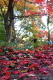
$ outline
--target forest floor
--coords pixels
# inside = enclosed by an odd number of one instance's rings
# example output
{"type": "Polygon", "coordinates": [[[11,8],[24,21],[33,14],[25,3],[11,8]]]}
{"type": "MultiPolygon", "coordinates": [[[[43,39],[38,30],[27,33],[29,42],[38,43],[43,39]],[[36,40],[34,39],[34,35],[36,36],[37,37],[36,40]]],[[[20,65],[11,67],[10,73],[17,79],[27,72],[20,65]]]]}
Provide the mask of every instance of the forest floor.
{"type": "Polygon", "coordinates": [[[20,50],[13,50],[12,48],[3,46],[0,47],[0,80],[53,80],[53,45],[48,45],[50,46],[46,45],[43,45],[45,46],[42,46],[38,48],[35,50],[26,50],[28,51],[20,50]]]}

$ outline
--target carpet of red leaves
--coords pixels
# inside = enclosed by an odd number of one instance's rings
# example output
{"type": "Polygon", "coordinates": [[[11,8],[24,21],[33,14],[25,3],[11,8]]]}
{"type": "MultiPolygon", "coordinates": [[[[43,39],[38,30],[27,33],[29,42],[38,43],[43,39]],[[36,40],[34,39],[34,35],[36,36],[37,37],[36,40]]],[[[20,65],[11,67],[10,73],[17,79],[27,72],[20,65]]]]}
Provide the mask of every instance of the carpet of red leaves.
{"type": "Polygon", "coordinates": [[[35,49],[37,50],[26,50],[28,51],[21,50],[17,50],[15,51],[11,48],[3,46],[0,47],[0,80],[53,80],[53,45],[48,45],[50,46],[46,45],[44,46],[40,46],[42,47],[35,49]]]}

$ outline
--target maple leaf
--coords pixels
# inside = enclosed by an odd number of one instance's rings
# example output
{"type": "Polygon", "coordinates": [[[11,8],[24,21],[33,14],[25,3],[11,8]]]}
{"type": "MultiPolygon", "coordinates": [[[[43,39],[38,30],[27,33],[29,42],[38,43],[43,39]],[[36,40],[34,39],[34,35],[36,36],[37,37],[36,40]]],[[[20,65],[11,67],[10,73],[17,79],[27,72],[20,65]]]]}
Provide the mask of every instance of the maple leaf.
{"type": "Polygon", "coordinates": [[[3,66],[3,70],[10,70],[12,68],[4,67],[3,66]]]}
{"type": "Polygon", "coordinates": [[[21,72],[17,70],[13,72],[13,74],[17,74],[16,75],[20,73],[21,72]]]}
{"type": "Polygon", "coordinates": [[[4,67],[3,66],[2,73],[4,73],[9,74],[7,73],[11,74],[11,73],[7,71],[11,69],[12,68],[4,67]]]}
{"type": "Polygon", "coordinates": [[[36,53],[34,52],[36,51],[33,50],[29,51],[29,53],[36,53]]]}
{"type": "Polygon", "coordinates": [[[8,71],[7,70],[6,75],[10,75],[12,73],[8,71]]]}
{"type": "Polygon", "coordinates": [[[17,59],[17,58],[14,54],[12,58],[15,60],[17,59]]]}
{"type": "Polygon", "coordinates": [[[0,53],[1,52],[4,50],[0,49],[0,53]]]}
{"type": "Polygon", "coordinates": [[[38,63],[34,63],[30,65],[29,68],[39,68],[39,64],[38,63]]]}
{"type": "Polygon", "coordinates": [[[45,63],[47,64],[51,64],[51,61],[47,61],[46,59],[45,63]]]}
{"type": "Polygon", "coordinates": [[[29,74],[27,73],[23,73],[18,77],[20,78],[25,76],[29,74]]]}
{"type": "Polygon", "coordinates": [[[12,77],[10,76],[4,75],[6,76],[2,76],[0,79],[1,80],[8,80],[12,77]]]}
{"type": "Polygon", "coordinates": [[[40,56],[43,58],[46,56],[43,54],[40,56]]]}
{"type": "Polygon", "coordinates": [[[29,60],[24,60],[23,64],[28,64],[29,62],[29,60]]]}
{"type": "Polygon", "coordinates": [[[53,68],[53,63],[52,64],[51,62],[50,67],[53,68]]]}
{"type": "Polygon", "coordinates": [[[31,77],[32,80],[37,80],[37,77],[31,77]]]}
{"type": "Polygon", "coordinates": [[[47,71],[47,68],[43,67],[44,68],[40,68],[40,72],[46,75],[50,75],[49,71],[47,71]]]}

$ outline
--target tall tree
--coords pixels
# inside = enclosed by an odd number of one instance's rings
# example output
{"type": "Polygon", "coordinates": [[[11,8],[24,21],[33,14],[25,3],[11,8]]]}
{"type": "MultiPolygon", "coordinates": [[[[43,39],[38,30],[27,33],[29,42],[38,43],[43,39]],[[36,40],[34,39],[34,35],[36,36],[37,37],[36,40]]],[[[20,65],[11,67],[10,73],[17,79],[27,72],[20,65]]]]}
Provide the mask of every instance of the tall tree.
{"type": "Polygon", "coordinates": [[[12,34],[11,30],[13,26],[14,17],[13,10],[13,0],[9,0],[8,9],[4,17],[5,28],[6,32],[6,41],[11,41],[11,38],[12,34]]]}
{"type": "MultiPolygon", "coordinates": [[[[46,15],[50,17],[49,18],[53,17],[53,5],[51,4],[53,4],[52,0],[1,0],[0,3],[3,4],[4,4],[6,5],[2,8],[6,10],[3,11],[6,11],[4,17],[5,26],[6,32],[6,41],[11,41],[12,32],[11,31],[13,23],[14,18],[16,17],[17,18],[21,18],[25,17],[25,18],[30,16],[34,16],[34,15],[38,17],[38,16],[42,16],[46,15]],[[21,15],[14,16],[13,11],[13,9],[15,9],[21,13],[21,15]],[[6,8],[8,9],[5,9],[6,8]]],[[[3,6],[4,5],[2,5],[2,6],[3,6]]]]}
{"type": "Polygon", "coordinates": [[[1,12],[3,16],[4,20],[4,24],[6,32],[6,40],[7,42],[11,41],[12,31],[11,30],[13,26],[14,17],[13,8],[13,0],[9,0],[7,1],[3,0],[5,1],[1,0],[0,3],[2,3],[4,4],[0,4],[1,6],[1,12]]]}

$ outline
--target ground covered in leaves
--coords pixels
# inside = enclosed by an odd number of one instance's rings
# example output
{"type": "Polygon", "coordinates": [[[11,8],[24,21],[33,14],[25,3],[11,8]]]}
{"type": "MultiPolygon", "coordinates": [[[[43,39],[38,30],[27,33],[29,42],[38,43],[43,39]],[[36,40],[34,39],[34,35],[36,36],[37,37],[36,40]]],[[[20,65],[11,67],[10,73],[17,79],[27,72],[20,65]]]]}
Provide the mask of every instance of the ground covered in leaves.
{"type": "Polygon", "coordinates": [[[0,80],[53,80],[53,45],[47,46],[49,45],[45,46],[40,46],[42,47],[35,49],[37,50],[25,50],[27,51],[19,50],[14,50],[11,48],[3,46],[0,47],[0,80]]]}

